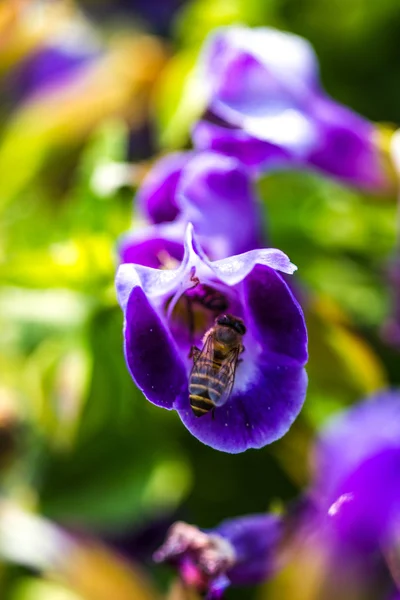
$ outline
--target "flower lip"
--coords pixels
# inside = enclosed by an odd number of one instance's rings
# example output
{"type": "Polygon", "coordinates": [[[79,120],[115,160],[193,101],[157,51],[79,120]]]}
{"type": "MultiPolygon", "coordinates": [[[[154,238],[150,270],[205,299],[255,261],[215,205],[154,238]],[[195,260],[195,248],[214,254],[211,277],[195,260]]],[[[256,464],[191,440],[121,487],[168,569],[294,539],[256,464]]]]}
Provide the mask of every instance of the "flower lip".
{"type": "Polygon", "coordinates": [[[198,243],[193,231],[193,225],[189,223],[186,229],[184,244],[184,256],[181,264],[176,269],[166,270],[158,270],[140,265],[124,264],[119,267],[116,278],[117,296],[123,309],[129,294],[136,285],[140,286],[149,297],[165,296],[174,291],[179,293],[179,296],[185,291],[193,286],[194,273],[200,280],[211,283],[220,282],[229,286],[237,285],[251,272],[257,263],[291,275],[297,268],[281,250],[271,248],[251,251],[216,261],[209,260],[198,243]]]}

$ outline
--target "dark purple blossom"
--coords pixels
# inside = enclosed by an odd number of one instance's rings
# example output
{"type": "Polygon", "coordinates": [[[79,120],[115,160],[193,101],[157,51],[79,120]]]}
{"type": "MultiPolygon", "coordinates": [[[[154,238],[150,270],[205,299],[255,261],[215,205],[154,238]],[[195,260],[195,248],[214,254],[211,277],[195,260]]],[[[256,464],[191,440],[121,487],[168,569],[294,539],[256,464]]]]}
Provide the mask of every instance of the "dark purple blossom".
{"type": "Polygon", "coordinates": [[[121,241],[119,247],[121,262],[133,262],[154,267],[163,266],[163,257],[168,256],[176,260],[182,261],[184,232],[188,221],[193,224],[198,238],[208,255],[215,259],[248,251],[263,246],[262,223],[260,205],[253,184],[246,170],[237,159],[228,157],[214,152],[206,152],[198,154],[188,153],[172,154],[158,161],[144,181],[137,195],[137,202],[140,213],[155,225],[146,229],[131,231],[121,241]]]}
{"type": "Polygon", "coordinates": [[[400,394],[396,392],[386,392],[355,406],[334,420],[322,433],[315,452],[316,472],[313,493],[318,507],[326,521],[327,526],[342,546],[364,552],[374,551],[381,546],[390,546],[398,528],[400,513],[400,394]]]}
{"type": "Polygon", "coordinates": [[[180,521],[172,526],[162,547],[155,553],[154,558],[157,562],[167,561],[177,566],[181,577],[186,584],[192,586],[200,592],[207,594],[207,599],[214,600],[221,598],[225,589],[230,585],[248,585],[260,583],[272,575],[278,567],[277,548],[281,539],[282,530],[280,517],[270,514],[260,514],[226,520],[213,530],[204,531],[180,521]]]}
{"type": "Polygon", "coordinates": [[[375,130],[373,125],[349,109],[332,100],[322,89],[319,82],[318,63],[314,51],[307,41],[295,35],[267,28],[252,29],[236,26],[222,29],[211,35],[201,59],[201,76],[209,85],[209,111],[226,123],[225,127],[204,120],[194,128],[194,143],[200,148],[214,148],[240,158],[245,164],[261,171],[268,167],[286,164],[303,167],[309,165],[353,185],[368,189],[379,189],[385,186],[385,175],[374,140],[375,130]]]}
{"type": "Polygon", "coordinates": [[[250,448],[259,448],[277,439],[286,433],[301,409],[305,397],[307,382],[304,366],[307,360],[307,337],[303,315],[300,307],[278,271],[291,274],[296,268],[281,251],[274,249],[255,250],[211,262],[204,253],[193,233],[193,227],[189,225],[186,234],[183,261],[174,269],[158,269],[127,263],[119,267],[116,281],[118,297],[125,316],[124,329],[125,357],[131,375],[148,400],[161,407],[177,410],[183,423],[195,437],[214,448],[231,453],[238,453],[250,448]],[[192,345],[202,349],[202,339],[219,315],[229,313],[244,320],[247,331],[243,337],[244,351],[237,365],[233,389],[230,397],[213,411],[199,418],[194,415],[189,403],[188,380],[194,361],[189,355],[192,345]]]}

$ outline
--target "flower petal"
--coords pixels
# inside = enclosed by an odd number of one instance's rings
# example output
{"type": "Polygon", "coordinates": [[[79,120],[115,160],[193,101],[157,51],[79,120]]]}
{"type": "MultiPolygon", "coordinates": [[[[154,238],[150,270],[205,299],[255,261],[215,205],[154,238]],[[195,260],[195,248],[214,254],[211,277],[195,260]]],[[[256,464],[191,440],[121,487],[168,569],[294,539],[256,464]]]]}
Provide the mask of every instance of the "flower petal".
{"type": "Polygon", "coordinates": [[[400,449],[400,393],[393,391],[379,393],[371,399],[354,406],[348,411],[333,419],[322,432],[315,449],[314,463],[316,467],[315,491],[320,495],[333,501],[342,482],[365,461],[373,456],[391,448],[400,449]]]}
{"type": "Polygon", "coordinates": [[[120,240],[118,250],[121,263],[132,263],[158,269],[166,266],[167,261],[180,263],[183,259],[184,251],[182,240],[185,227],[184,223],[180,223],[174,222],[174,224],[164,224],[151,226],[130,232],[123,236],[120,240]]]}
{"type": "Polygon", "coordinates": [[[259,202],[252,184],[247,172],[238,160],[213,152],[205,152],[197,155],[185,167],[177,189],[178,201],[186,222],[191,222],[203,246],[210,246],[214,257],[223,257],[253,249],[262,245],[262,222],[259,202]]]}
{"type": "Polygon", "coordinates": [[[258,117],[278,114],[289,108],[298,107],[307,101],[309,90],[317,87],[318,66],[315,54],[309,43],[297,36],[268,28],[227,27],[219,30],[210,37],[202,58],[205,78],[211,84],[211,107],[217,114],[231,122],[239,121],[241,116],[258,117]]]}
{"type": "Polygon", "coordinates": [[[192,138],[196,149],[203,151],[210,150],[214,150],[226,155],[237,158],[243,165],[255,172],[268,167],[272,169],[279,167],[287,163],[291,159],[291,155],[283,149],[269,142],[251,136],[241,129],[225,127],[217,124],[206,121],[199,121],[194,127],[192,131],[192,138]]]}
{"type": "Polygon", "coordinates": [[[382,188],[385,184],[385,177],[378,150],[374,143],[375,129],[372,124],[347,108],[326,97],[318,96],[312,103],[312,114],[319,132],[319,141],[307,157],[307,162],[313,166],[353,185],[367,189],[382,188]]]}
{"type": "Polygon", "coordinates": [[[233,392],[231,398],[223,406],[216,408],[213,420],[211,412],[199,418],[194,415],[189,405],[188,393],[181,395],[177,401],[176,405],[180,418],[191,434],[204,443],[218,450],[234,454],[242,452],[250,448],[259,448],[282,437],[288,430],[301,410],[305,398],[307,385],[307,376],[304,369],[296,365],[281,365],[274,363],[269,364],[265,363],[259,365],[256,381],[243,392],[237,393],[233,392]]]}
{"type": "Polygon", "coordinates": [[[176,203],[176,187],[180,177],[182,170],[190,158],[192,153],[189,152],[185,153],[175,153],[167,155],[159,160],[152,168],[145,178],[136,195],[136,201],[142,214],[154,223],[170,222],[176,218],[179,212],[179,209],[176,203]]]}
{"type": "Polygon", "coordinates": [[[226,284],[232,286],[242,281],[253,270],[256,265],[263,265],[288,274],[292,274],[298,269],[283,252],[277,249],[271,248],[266,249],[254,250],[242,254],[211,262],[206,259],[209,266],[217,277],[226,284]]]}
{"type": "Polygon", "coordinates": [[[263,351],[287,357],[301,365],[305,364],[308,358],[307,347],[307,333],[303,313],[291,291],[280,275],[275,272],[270,268],[263,265],[256,265],[244,281],[243,287],[244,303],[246,310],[245,318],[248,329],[251,328],[263,351]]]}
{"type": "Polygon", "coordinates": [[[361,464],[358,468],[342,481],[337,491],[337,496],[334,503],[330,505],[327,512],[335,533],[343,543],[359,550],[368,552],[376,550],[381,542],[392,543],[391,536],[395,536],[396,527],[400,513],[400,448],[388,448],[373,456],[361,464]]]}
{"type": "Polygon", "coordinates": [[[226,520],[222,522],[214,531],[229,541],[232,545],[235,551],[237,561],[234,567],[229,570],[227,574],[232,584],[237,585],[255,584],[263,581],[275,571],[277,564],[276,555],[282,532],[282,522],[278,516],[271,514],[258,514],[226,520]]]}
{"type": "Polygon", "coordinates": [[[132,291],[135,286],[140,286],[144,291],[147,296],[155,301],[162,299],[171,294],[181,295],[185,290],[193,285],[192,277],[197,272],[211,272],[205,261],[205,256],[202,249],[194,238],[192,225],[188,224],[186,228],[184,242],[184,254],[182,262],[177,268],[167,269],[156,269],[146,266],[128,263],[121,264],[117,271],[116,278],[116,288],[118,300],[121,307],[125,312],[128,299],[132,291]]]}
{"type": "Polygon", "coordinates": [[[135,286],[131,292],[126,304],[124,329],[125,347],[125,355],[129,370],[136,384],[150,402],[167,409],[172,409],[176,397],[182,394],[182,390],[187,390],[188,383],[185,368],[173,340],[168,331],[146,297],[143,290],[139,286],[135,286]]]}

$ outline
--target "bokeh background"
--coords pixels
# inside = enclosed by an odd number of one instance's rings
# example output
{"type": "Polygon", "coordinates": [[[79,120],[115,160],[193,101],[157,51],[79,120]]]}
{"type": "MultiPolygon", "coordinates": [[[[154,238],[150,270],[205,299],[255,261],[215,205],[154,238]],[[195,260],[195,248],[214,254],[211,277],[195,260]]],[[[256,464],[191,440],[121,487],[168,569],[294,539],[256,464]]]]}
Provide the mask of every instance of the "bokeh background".
{"type": "MultiPolygon", "coordinates": [[[[170,523],[179,518],[209,528],[228,517],[279,508],[296,498],[309,479],[313,462],[309,452],[316,433],[332,414],[379,388],[400,383],[399,354],[381,335],[392,301],[387,272],[396,241],[396,197],[366,196],[314,173],[284,172],[267,175],[259,183],[271,245],[286,251],[299,269],[294,279],[305,308],[310,338],[309,391],[302,414],[286,437],[264,449],[230,457],[204,446],[186,431],[176,414],[152,406],[138,393],[126,370],[122,348],[122,315],[115,298],[116,243],[135,218],[134,192],[155,158],[171,150],[190,147],[190,127],[201,111],[201,92],[193,71],[203,40],[214,27],[232,23],[273,26],[305,36],[314,46],[320,61],[322,83],[331,96],[382,125],[382,131],[400,124],[400,7],[397,0],[158,0],[5,1],[0,4],[0,277],[0,480],[2,500],[31,510],[70,530],[89,552],[73,576],[40,572],[40,563],[11,556],[0,565],[0,597],[12,600],[84,600],[98,598],[146,600],[166,593],[174,573],[166,567],[153,567],[150,558],[170,523]],[[81,583],[88,578],[109,581],[101,593],[81,583]],[[130,570],[120,566],[119,555],[127,558],[130,570]]],[[[229,590],[228,599],[305,599],[297,588],[285,596],[281,588],[271,585],[255,589],[229,590]]]]}

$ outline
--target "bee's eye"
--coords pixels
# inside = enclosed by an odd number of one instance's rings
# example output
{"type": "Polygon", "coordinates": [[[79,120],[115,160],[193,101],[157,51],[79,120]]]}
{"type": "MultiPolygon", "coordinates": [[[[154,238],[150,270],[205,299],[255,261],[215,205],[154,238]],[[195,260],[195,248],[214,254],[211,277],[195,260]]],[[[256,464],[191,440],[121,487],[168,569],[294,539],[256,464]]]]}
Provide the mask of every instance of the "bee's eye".
{"type": "Polygon", "coordinates": [[[229,325],[232,323],[227,315],[223,315],[219,317],[218,317],[216,321],[218,325],[229,325]]]}
{"type": "Polygon", "coordinates": [[[235,329],[239,334],[244,335],[246,332],[246,328],[244,324],[238,321],[236,321],[235,325],[235,329]]]}

